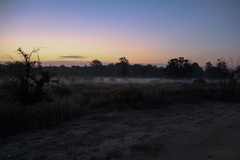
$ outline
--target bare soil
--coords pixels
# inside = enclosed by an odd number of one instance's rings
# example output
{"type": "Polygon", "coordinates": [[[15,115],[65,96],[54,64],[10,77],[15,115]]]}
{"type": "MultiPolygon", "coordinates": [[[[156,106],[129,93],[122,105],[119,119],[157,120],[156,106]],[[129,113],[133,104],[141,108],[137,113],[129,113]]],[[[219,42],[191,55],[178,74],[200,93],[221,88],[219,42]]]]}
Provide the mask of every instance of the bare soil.
{"type": "Polygon", "coordinates": [[[29,160],[52,159],[88,160],[135,159],[159,159],[163,160],[172,159],[221,159],[236,160],[240,158],[236,151],[239,147],[238,143],[240,139],[240,104],[226,103],[207,102],[199,104],[177,104],[169,106],[165,106],[159,109],[146,109],[136,110],[124,105],[92,110],[87,114],[81,117],[49,129],[40,130],[30,133],[24,133],[0,139],[0,159],[12,160],[17,159],[29,160]]]}

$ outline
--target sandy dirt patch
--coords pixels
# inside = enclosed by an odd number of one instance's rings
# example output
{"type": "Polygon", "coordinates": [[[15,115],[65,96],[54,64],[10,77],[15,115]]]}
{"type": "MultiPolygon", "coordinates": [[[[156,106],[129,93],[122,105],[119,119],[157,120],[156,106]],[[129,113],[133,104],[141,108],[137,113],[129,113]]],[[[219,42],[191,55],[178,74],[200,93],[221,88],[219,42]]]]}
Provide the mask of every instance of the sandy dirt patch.
{"type": "MultiPolygon", "coordinates": [[[[31,159],[46,159],[99,160],[122,159],[132,159],[136,158],[159,159],[159,157],[168,159],[172,152],[187,155],[188,150],[194,154],[194,150],[191,151],[191,145],[195,145],[200,148],[204,148],[208,141],[214,141],[215,136],[206,137],[212,133],[217,133],[221,131],[220,138],[235,132],[234,126],[230,132],[232,122],[238,121],[229,121],[228,119],[240,113],[240,104],[208,102],[201,104],[193,104],[191,105],[181,104],[162,107],[161,109],[149,109],[135,110],[131,109],[127,106],[110,107],[102,109],[97,109],[89,111],[86,115],[50,129],[41,130],[31,133],[24,133],[0,139],[0,159],[22,159],[26,160],[31,159]],[[223,127],[217,127],[226,122],[230,128],[223,127]],[[201,134],[203,138],[198,138],[193,136],[201,134]],[[189,146],[184,150],[180,145],[189,146]],[[206,142],[198,139],[204,139],[205,136],[206,142]]],[[[214,152],[204,153],[204,158],[212,158],[217,157],[214,152]]],[[[216,144],[208,147],[213,148],[223,144],[225,142],[216,142],[216,144]]],[[[228,146],[233,145],[229,142],[228,146]]],[[[216,152],[219,150],[216,147],[216,152]]]]}
{"type": "Polygon", "coordinates": [[[232,117],[227,119],[221,120],[215,125],[207,128],[201,131],[194,134],[190,134],[187,136],[178,136],[171,140],[169,142],[166,146],[165,153],[161,155],[158,159],[165,160],[175,159],[176,160],[184,160],[188,159],[201,160],[205,159],[218,160],[240,160],[240,113],[232,117]]]}

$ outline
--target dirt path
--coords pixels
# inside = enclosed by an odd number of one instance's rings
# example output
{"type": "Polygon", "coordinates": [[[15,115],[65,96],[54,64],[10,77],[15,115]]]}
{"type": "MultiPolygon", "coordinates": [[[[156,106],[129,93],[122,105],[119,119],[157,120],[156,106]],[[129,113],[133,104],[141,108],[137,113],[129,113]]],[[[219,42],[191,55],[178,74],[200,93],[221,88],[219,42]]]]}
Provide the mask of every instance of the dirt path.
{"type": "Polygon", "coordinates": [[[160,159],[167,160],[167,159],[184,160],[188,159],[201,160],[205,159],[218,160],[240,160],[240,114],[236,114],[233,118],[222,120],[214,126],[206,129],[189,137],[180,137],[176,138],[169,143],[166,147],[166,153],[161,156],[160,159]]]}
{"type": "Polygon", "coordinates": [[[0,159],[8,160],[21,159],[28,160],[32,159],[36,160],[45,159],[50,160],[54,159],[91,160],[131,159],[145,159],[175,159],[220,159],[222,157],[229,160],[239,158],[234,152],[240,147],[234,142],[239,142],[240,121],[238,118],[230,120],[228,119],[240,113],[240,104],[225,104],[208,102],[208,103],[189,105],[180,104],[164,107],[161,109],[154,109],[132,110],[127,106],[112,107],[92,111],[87,115],[80,118],[52,128],[31,133],[22,134],[8,137],[0,140],[0,159]]]}
{"type": "MultiPolygon", "coordinates": [[[[178,135],[172,139],[166,142],[165,148],[161,152],[158,156],[153,157],[153,156],[146,155],[131,157],[131,159],[142,160],[150,160],[148,159],[157,160],[240,160],[240,114],[233,115],[233,117],[221,120],[215,125],[204,129],[200,131],[193,134],[182,135],[178,135]]],[[[128,158],[122,158],[126,160],[130,158],[128,158]]]]}

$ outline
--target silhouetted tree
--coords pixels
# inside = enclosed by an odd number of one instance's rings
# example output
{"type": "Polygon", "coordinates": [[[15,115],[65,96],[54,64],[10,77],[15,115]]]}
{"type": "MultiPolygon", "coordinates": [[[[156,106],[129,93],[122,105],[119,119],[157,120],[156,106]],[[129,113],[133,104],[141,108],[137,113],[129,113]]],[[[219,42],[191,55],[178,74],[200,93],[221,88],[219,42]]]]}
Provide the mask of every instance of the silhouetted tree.
{"type": "Polygon", "coordinates": [[[218,78],[219,79],[226,80],[224,79],[228,78],[229,74],[229,71],[226,60],[223,58],[221,58],[217,60],[216,70],[217,72],[216,71],[218,78]]]}
{"type": "Polygon", "coordinates": [[[211,79],[216,79],[217,78],[216,67],[214,66],[213,65],[211,62],[206,62],[205,67],[204,65],[205,73],[205,77],[211,79]]]}
{"type": "Polygon", "coordinates": [[[103,66],[101,61],[100,61],[96,59],[94,60],[90,63],[90,66],[95,67],[102,67],[103,66]]]}
{"type": "Polygon", "coordinates": [[[237,84],[238,78],[237,80],[234,76],[234,71],[230,71],[230,70],[226,61],[224,58],[221,58],[217,60],[216,69],[217,79],[222,91],[222,98],[226,100],[229,100],[233,95],[233,91],[234,91],[237,84]]]}
{"type": "Polygon", "coordinates": [[[128,59],[124,58],[126,57],[120,57],[122,58],[119,58],[120,63],[130,64],[129,63],[128,59]]]}
{"type": "Polygon", "coordinates": [[[120,62],[117,64],[120,68],[120,72],[123,79],[128,73],[129,69],[128,66],[129,68],[129,63],[128,59],[124,58],[126,57],[123,57],[119,58],[119,60],[120,62]]]}
{"type": "Polygon", "coordinates": [[[90,67],[92,68],[92,72],[91,73],[95,76],[103,76],[103,71],[104,65],[103,67],[102,62],[96,59],[91,62],[90,63],[90,67]]]}
{"type": "MultiPolygon", "coordinates": [[[[220,86],[221,92],[218,93],[221,99],[227,101],[232,100],[233,96],[234,98],[234,93],[237,85],[240,78],[240,72],[238,69],[239,66],[233,67],[235,65],[230,66],[224,58],[221,58],[217,60],[216,66],[213,66],[211,62],[207,62],[205,66],[205,73],[208,78],[213,78],[217,81],[212,81],[212,86],[213,86],[217,89],[219,89],[220,86]]],[[[233,63],[232,59],[230,59],[232,64],[234,64],[233,63]]]]}
{"type": "Polygon", "coordinates": [[[20,102],[25,105],[29,103],[36,102],[34,101],[40,100],[44,97],[43,90],[43,86],[48,83],[50,82],[51,76],[49,72],[47,71],[43,71],[43,67],[41,65],[40,59],[37,55],[38,59],[36,61],[33,57],[33,55],[39,51],[39,48],[35,49],[30,53],[29,54],[24,52],[20,47],[17,51],[20,56],[21,60],[21,62],[15,62],[23,65],[20,65],[22,70],[18,76],[17,75],[18,80],[16,83],[17,98],[19,98],[20,102]]]}
{"type": "Polygon", "coordinates": [[[204,75],[204,69],[203,71],[202,67],[200,67],[198,63],[194,62],[193,64],[192,62],[193,76],[193,77],[198,78],[205,76],[204,75]]]}
{"type": "Polygon", "coordinates": [[[184,59],[184,57],[180,57],[178,58],[170,59],[168,62],[168,63],[166,67],[167,72],[169,77],[172,78],[180,78],[184,79],[187,78],[191,78],[193,73],[193,71],[192,66],[189,60],[188,59],[184,59]]]}

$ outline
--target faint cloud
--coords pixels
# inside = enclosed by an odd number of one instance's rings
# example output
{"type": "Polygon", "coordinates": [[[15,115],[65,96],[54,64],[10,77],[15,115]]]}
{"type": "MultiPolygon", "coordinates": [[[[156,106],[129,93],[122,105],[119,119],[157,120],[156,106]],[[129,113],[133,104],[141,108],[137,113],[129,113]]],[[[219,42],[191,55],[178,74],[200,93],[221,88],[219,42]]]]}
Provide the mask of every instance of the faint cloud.
{"type": "Polygon", "coordinates": [[[66,56],[59,56],[59,59],[84,59],[87,57],[75,55],[68,55],[66,56]]]}

